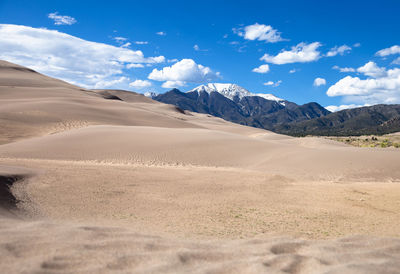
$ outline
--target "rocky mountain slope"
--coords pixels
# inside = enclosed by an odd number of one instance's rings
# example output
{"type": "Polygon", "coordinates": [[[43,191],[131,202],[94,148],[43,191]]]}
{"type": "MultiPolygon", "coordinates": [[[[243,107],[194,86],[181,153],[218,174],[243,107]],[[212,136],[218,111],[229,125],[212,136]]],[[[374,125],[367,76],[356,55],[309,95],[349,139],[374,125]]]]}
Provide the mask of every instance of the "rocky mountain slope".
{"type": "Polygon", "coordinates": [[[274,131],[295,136],[316,135],[325,135],[344,136],[355,135],[386,134],[400,131],[400,105],[373,105],[375,106],[364,107],[344,110],[326,115],[326,116],[296,123],[292,123],[276,126],[274,131]]]}
{"type": "Polygon", "coordinates": [[[236,84],[226,84],[213,83],[202,85],[187,92],[182,92],[177,89],[158,95],[149,95],[156,101],[174,105],[182,109],[200,113],[206,113],[236,123],[270,130],[280,133],[294,136],[321,135],[339,136],[373,134],[385,134],[400,131],[400,105],[378,105],[344,110],[332,113],[327,110],[317,103],[313,102],[301,105],[279,98],[271,94],[252,93],[236,84]]]}
{"type": "Polygon", "coordinates": [[[241,87],[234,84],[209,84],[200,86],[188,92],[182,92],[177,89],[152,97],[153,99],[163,103],[172,104],[186,110],[202,113],[206,113],[215,116],[237,123],[266,129],[273,130],[278,126],[293,122],[298,122],[308,120],[329,114],[330,112],[316,103],[310,103],[303,105],[299,105],[277,97],[271,94],[264,94],[252,93],[241,87]]]}

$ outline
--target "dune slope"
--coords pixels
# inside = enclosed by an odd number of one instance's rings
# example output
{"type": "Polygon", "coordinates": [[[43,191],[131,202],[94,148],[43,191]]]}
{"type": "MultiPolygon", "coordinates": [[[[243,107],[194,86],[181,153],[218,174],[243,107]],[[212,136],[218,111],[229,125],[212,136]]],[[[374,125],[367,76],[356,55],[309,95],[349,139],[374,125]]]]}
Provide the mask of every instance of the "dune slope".
{"type": "Polygon", "coordinates": [[[42,272],[46,273],[61,272],[87,273],[98,272],[179,272],[249,273],[268,272],[305,273],[316,272],[395,273],[400,267],[400,215],[400,167],[400,153],[395,149],[357,148],[321,138],[293,138],[254,128],[239,125],[206,115],[182,111],[173,106],[158,103],[138,94],[116,90],[86,90],[1,60],[0,68],[0,266],[6,273],[42,272]]]}

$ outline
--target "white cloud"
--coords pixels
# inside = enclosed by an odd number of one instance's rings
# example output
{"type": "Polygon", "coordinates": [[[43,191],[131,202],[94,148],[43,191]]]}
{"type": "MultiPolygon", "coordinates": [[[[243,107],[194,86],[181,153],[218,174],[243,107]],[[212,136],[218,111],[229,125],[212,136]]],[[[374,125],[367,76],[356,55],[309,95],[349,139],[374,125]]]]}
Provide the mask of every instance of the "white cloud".
{"type": "Polygon", "coordinates": [[[395,59],[391,64],[400,65],[400,57],[399,57],[395,59]]]}
{"type": "Polygon", "coordinates": [[[372,73],[370,77],[366,79],[361,79],[358,77],[354,77],[348,76],[343,78],[333,85],[327,90],[327,95],[332,97],[335,96],[344,96],[344,100],[347,102],[362,104],[395,103],[400,103],[400,68],[388,69],[383,73],[378,74],[372,73]]]}
{"type": "Polygon", "coordinates": [[[399,98],[400,96],[399,90],[400,90],[400,68],[396,68],[387,71],[387,76],[378,78],[368,78],[363,80],[358,77],[347,76],[339,81],[328,89],[327,94],[329,96],[357,95],[367,95],[371,94],[375,92],[386,92],[397,91],[399,98]]]}
{"type": "Polygon", "coordinates": [[[183,86],[185,86],[185,82],[181,81],[167,81],[162,84],[163,89],[164,88],[177,88],[183,86]]]}
{"type": "Polygon", "coordinates": [[[120,46],[120,47],[124,48],[128,48],[132,45],[131,44],[130,42],[126,42],[128,39],[124,37],[113,37],[113,41],[114,39],[120,46]]]}
{"type": "Polygon", "coordinates": [[[48,14],[48,18],[52,19],[53,20],[55,25],[71,25],[76,23],[77,22],[76,19],[70,16],[62,15],[58,15],[58,12],[56,12],[48,14]]]}
{"type": "Polygon", "coordinates": [[[382,57],[395,54],[400,54],[400,46],[396,45],[392,46],[393,47],[383,49],[377,52],[376,53],[377,56],[381,56],[382,57]]]}
{"type": "Polygon", "coordinates": [[[208,82],[215,80],[219,77],[219,72],[215,73],[208,67],[198,64],[196,64],[194,60],[190,59],[182,59],[182,60],[170,66],[165,67],[161,70],[155,69],[149,74],[148,78],[152,80],[161,81],[173,81],[164,84],[169,87],[173,84],[176,85],[178,84],[183,85],[187,82],[197,83],[208,82]]]}
{"type": "Polygon", "coordinates": [[[263,85],[275,87],[279,86],[282,82],[282,80],[280,80],[276,82],[270,81],[269,81],[263,84],[263,85]]]}
{"type": "MultiPolygon", "coordinates": [[[[146,62],[142,62],[145,63],[152,64],[157,63],[161,63],[165,62],[165,57],[163,56],[158,56],[154,57],[150,57],[146,58],[146,62]]],[[[139,52],[141,52],[140,50],[139,52]]]]}
{"type": "Polygon", "coordinates": [[[138,89],[152,86],[152,83],[150,81],[146,80],[136,80],[133,82],[129,83],[130,88],[131,87],[138,88],[138,89]]]}
{"type": "Polygon", "coordinates": [[[319,87],[317,86],[326,85],[326,80],[323,78],[319,78],[319,77],[315,79],[313,85],[319,87]]]}
{"type": "Polygon", "coordinates": [[[337,106],[333,105],[327,106],[324,108],[332,112],[336,112],[341,110],[355,108],[366,106],[367,105],[358,105],[354,104],[351,104],[347,105],[341,105],[337,106]]]}
{"type": "Polygon", "coordinates": [[[295,69],[291,69],[290,71],[289,69],[289,73],[293,74],[294,73],[298,70],[295,69]]]}
{"type": "Polygon", "coordinates": [[[273,28],[269,25],[267,25],[255,23],[255,24],[244,27],[244,29],[234,29],[232,30],[240,36],[247,40],[252,40],[265,41],[271,43],[279,42],[285,40],[280,36],[280,32],[273,28]]]}
{"type": "Polygon", "coordinates": [[[355,47],[356,48],[361,46],[361,43],[356,43],[352,45],[354,46],[352,47],[355,47]]]}
{"type": "Polygon", "coordinates": [[[375,62],[370,61],[363,66],[358,68],[357,71],[357,72],[362,73],[368,76],[375,77],[381,77],[386,75],[386,71],[385,68],[381,67],[378,67],[375,62]]]}
{"type": "Polygon", "coordinates": [[[128,48],[132,45],[131,44],[130,42],[126,42],[128,43],[124,43],[124,44],[120,46],[123,48],[128,48]]]}
{"type": "Polygon", "coordinates": [[[95,83],[94,87],[95,89],[108,88],[113,86],[117,86],[117,85],[125,83],[130,79],[124,76],[121,76],[121,77],[112,80],[104,79],[99,81],[95,83]]]}
{"type": "Polygon", "coordinates": [[[173,59],[168,59],[167,62],[170,63],[175,63],[179,61],[179,60],[175,58],[173,59]]]}
{"type": "Polygon", "coordinates": [[[269,65],[267,64],[263,64],[265,65],[261,65],[258,67],[253,69],[252,71],[258,73],[266,73],[270,71],[269,65]]]}
{"type": "Polygon", "coordinates": [[[204,52],[209,50],[207,49],[200,49],[200,48],[196,43],[193,48],[194,48],[195,51],[203,51],[204,52]]]}
{"type": "Polygon", "coordinates": [[[343,46],[336,46],[330,49],[326,56],[331,57],[335,56],[339,54],[339,55],[343,55],[348,52],[351,51],[351,47],[350,47],[346,45],[341,45],[343,46]]]}
{"type": "Polygon", "coordinates": [[[342,68],[336,65],[332,67],[332,69],[339,70],[341,72],[345,72],[345,73],[349,72],[353,72],[357,71],[353,68],[349,67],[344,67],[342,68]]]}
{"type": "Polygon", "coordinates": [[[127,64],[126,67],[127,69],[138,68],[144,68],[144,65],[142,64],[129,63],[131,64],[127,64]]]}
{"type": "Polygon", "coordinates": [[[123,37],[113,37],[113,39],[117,42],[121,44],[125,42],[126,40],[127,42],[127,38],[123,37]]]}
{"type": "Polygon", "coordinates": [[[321,45],[318,41],[310,44],[300,43],[296,46],[292,47],[290,51],[281,51],[278,55],[274,56],[266,54],[259,59],[268,63],[279,64],[284,64],[300,62],[302,63],[306,62],[310,62],[318,60],[321,56],[319,51],[317,50],[321,45]]]}
{"type": "Polygon", "coordinates": [[[135,41],[134,43],[138,45],[143,45],[148,44],[148,41],[135,41]]]}
{"type": "Polygon", "coordinates": [[[161,31],[159,32],[155,33],[160,36],[166,36],[166,32],[161,31]]]}
{"type": "Polygon", "coordinates": [[[58,31],[18,25],[0,24],[0,59],[26,66],[45,74],[71,82],[89,88],[99,86],[99,82],[106,85],[113,81],[118,84],[122,84],[122,81],[118,82],[124,74],[123,69],[129,64],[158,63],[166,61],[163,56],[153,57],[144,57],[142,52],[101,43],[93,42],[81,39],[58,31]]]}

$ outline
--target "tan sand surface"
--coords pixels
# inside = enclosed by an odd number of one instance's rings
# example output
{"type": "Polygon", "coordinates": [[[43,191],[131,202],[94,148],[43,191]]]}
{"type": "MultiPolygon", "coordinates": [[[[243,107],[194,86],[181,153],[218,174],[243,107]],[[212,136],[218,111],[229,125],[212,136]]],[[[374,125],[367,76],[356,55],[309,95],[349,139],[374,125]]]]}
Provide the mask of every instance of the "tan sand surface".
{"type": "Polygon", "coordinates": [[[252,273],[267,272],[290,273],[396,273],[400,267],[400,154],[395,148],[358,148],[322,138],[293,138],[258,129],[238,125],[206,115],[181,111],[173,106],[158,103],[138,94],[115,90],[86,90],[1,60],[0,65],[0,210],[0,268],[7,273],[37,273],[147,272],[252,273]]]}

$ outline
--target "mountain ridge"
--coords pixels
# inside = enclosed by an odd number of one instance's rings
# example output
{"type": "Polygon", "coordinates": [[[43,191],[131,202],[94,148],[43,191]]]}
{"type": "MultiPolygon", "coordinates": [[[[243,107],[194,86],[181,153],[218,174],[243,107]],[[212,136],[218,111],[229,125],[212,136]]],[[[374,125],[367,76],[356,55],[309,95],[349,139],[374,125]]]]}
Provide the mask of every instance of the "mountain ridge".
{"type": "Polygon", "coordinates": [[[151,97],[157,101],[174,105],[182,109],[216,116],[235,123],[269,130],[279,133],[294,136],[319,135],[334,136],[384,134],[400,131],[400,105],[377,105],[343,110],[335,112],[331,112],[320,105],[316,102],[312,102],[301,105],[279,98],[273,95],[259,96],[264,94],[253,93],[235,84],[224,84],[212,83],[207,85],[202,85],[186,92],[176,89],[151,97]],[[267,96],[273,96],[270,101],[267,96]]]}
{"type": "Polygon", "coordinates": [[[260,96],[256,93],[252,93],[241,87],[233,84],[224,84],[224,86],[215,87],[215,83],[207,86],[203,85],[187,92],[183,92],[177,89],[173,89],[165,93],[152,97],[156,101],[174,105],[182,109],[202,113],[208,114],[222,118],[226,120],[244,125],[273,130],[276,124],[303,121],[326,115],[330,112],[315,102],[306,104],[300,106],[292,102],[281,99],[272,95],[274,100],[266,99],[266,96],[260,96]]]}
{"type": "Polygon", "coordinates": [[[332,136],[347,136],[352,135],[356,136],[365,135],[381,135],[400,131],[400,104],[386,105],[388,104],[380,104],[376,105],[343,110],[331,113],[323,117],[319,117],[311,120],[277,126],[274,130],[279,133],[295,136],[317,135],[332,136]]]}
{"type": "Polygon", "coordinates": [[[206,92],[210,94],[212,92],[217,92],[234,101],[235,97],[241,99],[244,97],[254,96],[258,96],[268,100],[279,102],[283,102],[287,100],[285,100],[277,97],[272,94],[257,93],[253,93],[242,87],[236,84],[228,83],[209,83],[206,85],[201,85],[187,92],[195,92],[193,91],[202,92],[206,92]]]}

